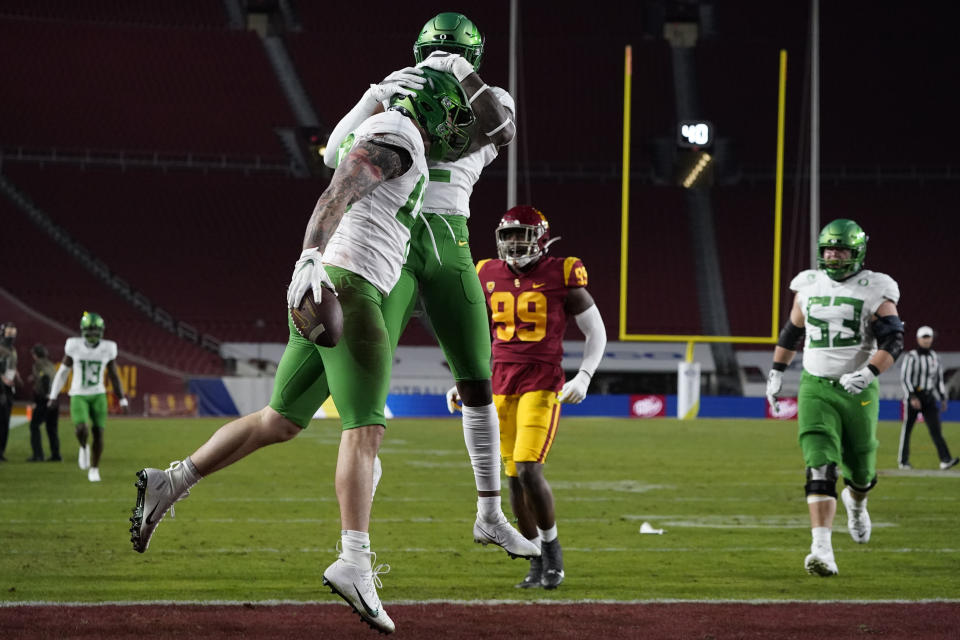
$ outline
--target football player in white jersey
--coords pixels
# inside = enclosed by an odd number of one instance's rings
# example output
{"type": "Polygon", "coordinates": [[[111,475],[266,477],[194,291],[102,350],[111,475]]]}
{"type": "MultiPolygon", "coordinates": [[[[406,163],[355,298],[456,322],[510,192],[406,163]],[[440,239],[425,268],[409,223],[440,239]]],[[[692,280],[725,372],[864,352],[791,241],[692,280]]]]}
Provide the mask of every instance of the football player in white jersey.
{"type": "Polygon", "coordinates": [[[398,70],[370,88],[331,133],[323,160],[332,168],[340,141],[357,121],[383,109],[382,100],[396,91],[419,91],[424,67],[452,72],[465,90],[477,119],[468,150],[460,157],[429,161],[430,177],[424,200],[422,217],[411,230],[411,247],[399,279],[382,307],[384,316],[394,350],[420,296],[432,326],[454,377],[463,406],[463,434],[474,472],[478,498],[473,536],[476,543],[501,545],[511,557],[536,557],[540,552],[509,523],[502,511],[499,442],[499,425],[490,382],[491,341],[484,294],[474,267],[467,225],[472,191],[484,168],[498,156],[498,148],[511,142],[516,135],[514,99],[503,89],[486,84],[477,73],[483,57],[484,39],[476,25],[462,13],[444,12],[427,21],[413,46],[417,66],[398,70]]]}
{"type": "Polygon", "coordinates": [[[104,448],[104,431],[108,409],[104,373],[109,375],[119,405],[125,412],[128,403],[116,366],[118,349],[115,341],[103,339],[106,324],[100,315],[85,311],[80,322],[81,337],[68,337],[64,349],[64,357],[55,375],[48,400],[48,410],[58,411],[58,396],[71,370],[73,374],[69,391],[70,401],[70,412],[79,444],[78,463],[80,469],[87,470],[89,482],[100,482],[99,462],[104,448]],[[92,447],[87,441],[92,433],[92,447]]]}
{"type": "Polygon", "coordinates": [[[830,540],[836,510],[838,467],[842,469],[845,487],[841,495],[848,518],[848,531],[855,542],[868,543],[871,532],[871,521],[867,509],[867,492],[876,485],[876,435],[879,407],[877,376],[892,365],[903,348],[903,326],[896,307],[900,294],[897,283],[888,275],[863,268],[868,238],[861,227],[852,220],[838,218],[824,227],[818,238],[818,269],[803,271],[792,280],[790,287],[796,294],[790,316],[780,333],[767,383],[766,395],[774,409],[782,389],[782,375],[803,340],[803,370],[798,395],[799,440],[806,467],[806,493],[812,531],[812,547],[803,564],[811,575],[830,576],[839,573],[830,540]]]}
{"type": "Polygon", "coordinates": [[[366,119],[348,136],[339,165],[310,217],[287,295],[288,306],[296,309],[309,291],[320,302],[323,285],[337,292],[343,315],[344,333],[335,347],[323,348],[300,336],[288,316],[289,339],[276,374],[271,402],[261,410],[224,425],[189,457],[171,464],[166,471],[150,467],[137,472],[138,495],[131,519],[131,540],[136,551],[144,552],[160,520],[200,479],[239,460],[262,447],[293,438],[303,430],[325,400],[332,394],[343,425],[334,484],[341,514],[340,556],[323,573],[323,583],[348,602],[366,624],[383,633],[393,633],[395,625],[382,607],[377,592],[381,574],[389,570],[389,565],[376,565],[369,534],[375,460],[386,426],[384,413],[392,364],[392,352],[380,305],[397,280],[429,176],[426,158],[462,155],[470,137],[460,129],[474,118],[462,88],[451,75],[429,69],[424,75],[424,88],[415,95],[394,94],[387,111],[366,119]]]}

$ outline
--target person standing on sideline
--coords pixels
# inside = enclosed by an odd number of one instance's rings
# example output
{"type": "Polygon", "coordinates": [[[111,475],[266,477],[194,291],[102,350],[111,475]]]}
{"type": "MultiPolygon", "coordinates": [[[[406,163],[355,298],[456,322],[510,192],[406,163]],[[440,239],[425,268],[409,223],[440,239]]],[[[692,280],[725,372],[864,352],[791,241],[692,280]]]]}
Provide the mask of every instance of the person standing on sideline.
{"type": "Polygon", "coordinates": [[[17,328],[13,322],[7,322],[0,325],[0,462],[6,461],[4,454],[9,435],[9,427],[15,389],[18,376],[17,369],[17,353],[15,345],[17,334],[17,328]]]}
{"type": "Polygon", "coordinates": [[[64,349],[64,358],[54,377],[47,404],[58,411],[58,397],[71,371],[73,375],[69,392],[70,400],[70,413],[79,445],[78,458],[79,469],[87,470],[89,482],[101,482],[99,464],[104,448],[104,433],[108,411],[107,393],[103,375],[109,375],[120,407],[125,411],[128,404],[116,365],[118,347],[115,341],[103,339],[105,328],[105,321],[99,314],[85,311],[80,322],[81,337],[68,337],[64,349]],[[88,440],[92,434],[92,447],[88,440]]]}
{"type": "Polygon", "coordinates": [[[32,348],[31,352],[34,362],[31,376],[34,387],[34,405],[29,427],[31,440],[32,456],[28,461],[40,462],[44,460],[40,426],[45,423],[51,454],[47,461],[61,461],[58,430],[59,410],[59,403],[49,401],[49,396],[56,370],[56,366],[49,360],[47,348],[42,344],[35,344],[32,348]]]}
{"type": "Polygon", "coordinates": [[[910,437],[919,413],[922,414],[939,457],[941,470],[946,470],[960,463],[960,457],[951,456],[948,446],[942,434],[940,412],[947,409],[948,397],[943,378],[943,372],[939,355],[931,348],[934,338],[934,330],[928,326],[921,326],[916,333],[918,348],[908,352],[901,363],[901,381],[904,393],[904,420],[901,431],[898,456],[898,465],[900,469],[911,469],[910,458],[910,437]]]}
{"type": "Polygon", "coordinates": [[[824,226],[818,238],[818,270],[804,270],[791,281],[790,288],[796,293],[789,317],[780,333],[765,391],[774,410],[778,409],[778,397],[782,389],[782,373],[793,359],[802,340],[804,348],[803,369],[798,396],[798,438],[806,468],[806,493],[812,533],[811,551],[804,559],[805,570],[812,575],[829,576],[838,574],[831,539],[833,521],[836,514],[838,467],[842,467],[845,488],[841,494],[848,518],[848,531],[855,542],[868,543],[872,525],[867,509],[867,493],[877,484],[876,461],[879,396],[878,375],[892,366],[903,347],[904,326],[898,315],[896,304],[900,296],[898,284],[886,274],[863,269],[868,237],[854,220],[837,219],[824,226]]]}
{"type": "MultiPolygon", "coordinates": [[[[561,403],[579,404],[583,400],[592,377],[603,356],[607,337],[600,313],[587,289],[587,270],[578,257],[547,257],[548,246],[560,238],[550,238],[548,222],[543,214],[532,206],[520,205],[506,212],[495,230],[499,259],[483,260],[476,267],[489,307],[493,346],[493,399],[499,417],[501,453],[509,482],[511,504],[522,534],[542,549],[541,557],[531,557],[529,573],[516,587],[555,589],[565,577],[562,549],[559,542],[552,490],[542,471],[557,432],[561,403]],[[564,380],[562,342],[568,319],[573,318],[585,337],[584,355],[576,377],[568,381],[564,380]]],[[[456,386],[447,392],[449,410],[462,409],[456,386]]]]}
{"type": "Polygon", "coordinates": [[[367,625],[382,633],[392,633],[396,626],[381,604],[377,589],[383,586],[379,575],[390,570],[389,564],[376,565],[370,533],[375,460],[387,426],[384,410],[390,383],[392,353],[381,307],[385,297],[397,281],[429,177],[426,158],[460,154],[467,139],[459,126],[472,119],[467,93],[452,75],[427,69],[421,90],[392,92],[388,110],[365,120],[347,137],[337,169],[310,216],[287,294],[287,306],[296,309],[310,291],[316,303],[334,290],[342,310],[344,332],[335,347],[320,347],[300,335],[288,314],[289,339],[278,367],[269,406],[223,425],[191,455],[166,469],[146,468],[137,473],[137,501],[133,509],[131,535],[134,550],[143,553],[162,518],[200,479],[236,462],[263,447],[294,438],[307,427],[318,408],[332,395],[340,416],[342,430],[334,481],[340,516],[339,557],[322,572],[322,583],[346,601],[367,625]]]}
{"type": "MultiPolygon", "coordinates": [[[[490,371],[491,348],[485,300],[474,267],[467,226],[472,191],[484,168],[498,156],[499,148],[510,143],[516,135],[514,99],[502,88],[487,84],[478,74],[486,42],[478,27],[462,13],[443,12],[430,19],[421,30],[412,48],[417,66],[401,69],[387,76],[380,84],[370,86],[355,106],[339,122],[329,137],[323,161],[334,168],[339,144],[358,122],[384,109],[383,101],[398,89],[416,92],[421,86],[424,67],[451,72],[470,94],[470,105],[477,119],[468,148],[457,158],[428,158],[430,181],[425,190],[422,213],[411,231],[410,247],[398,281],[383,304],[383,315],[394,351],[420,297],[427,315],[463,399],[463,436],[474,473],[477,492],[477,513],[472,532],[475,543],[500,545],[511,557],[534,557],[538,551],[506,520],[501,504],[499,428],[491,390],[490,371]]],[[[379,480],[381,468],[378,457],[375,468],[375,487],[379,480]]]]}

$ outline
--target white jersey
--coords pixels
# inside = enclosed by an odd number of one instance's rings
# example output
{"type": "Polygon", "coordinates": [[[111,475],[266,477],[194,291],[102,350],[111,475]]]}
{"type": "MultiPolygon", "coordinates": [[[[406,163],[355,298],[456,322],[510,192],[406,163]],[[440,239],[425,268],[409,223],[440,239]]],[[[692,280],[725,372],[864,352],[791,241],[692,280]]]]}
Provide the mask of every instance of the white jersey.
{"type": "MultiPolygon", "coordinates": [[[[485,144],[480,148],[452,162],[430,162],[430,184],[424,200],[423,208],[424,212],[459,215],[469,218],[470,214],[469,203],[473,188],[484,168],[498,156],[498,147],[494,144],[485,144]]],[[[489,90],[494,92],[501,104],[513,114],[515,113],[515,102],[508,92],[498,87],[490,86],[489,90]]]]}
{"type": "Polygon", "coordinates": [[[790,284],[790,289],[798,293],[798,302],[805,319],[805,336],[803,362],[804,369],[813,375],[834,379],[862,368],[877,349],[876,339],[871,328],[874,314],[884,301],[898,302],[900,294],[896,281],[882,273],[864,270],[841,282],[830,279],[824,271],[806,270],[797,275],[790,284]]]}
{"type": "Polygon", "coordinates": [[[86,396],[106,393],[104,379],[107,363],[116,359],[118,354],[117,342],[102,339],[95,347],[90,347],[82,337],[72,337],[67,339],[64,350],[66,356],[72,357],[73,363],[73,374],[69,393],[70,397],[76,395],[86,396]]]}
{"type": "Polygon", "coordinates": [[[420,213],[424,191],[429,180],[422,135],[409,118],[396,111],[388,111],[368,118],[351,134],[354,139],[346,144],[351,148],[359,141],[372,138],[409,151],[413,161],[409,170],[402,175],[383,182],[370,193],[349,208],[323,252],[323,263],[346,269],[365,278],[386,295],[397,281],[409,247],[410,229],[420,213]]]}

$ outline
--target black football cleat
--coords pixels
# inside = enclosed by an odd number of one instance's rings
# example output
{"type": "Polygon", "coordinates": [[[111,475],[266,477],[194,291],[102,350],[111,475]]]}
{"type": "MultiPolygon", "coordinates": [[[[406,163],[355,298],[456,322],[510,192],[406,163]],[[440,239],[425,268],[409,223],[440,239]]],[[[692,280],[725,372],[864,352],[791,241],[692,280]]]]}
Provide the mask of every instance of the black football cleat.
{"type": "Polygon", "coordinates": [[[557,588],[563,581],[565,576],[562,550],[558,538],[550,542],[543,542],[541,547],[543,568],[540,583],[543,588],[548,590],[557,588]]]}
{"type": "Polygon", "coordinates": [[[539,557],[530,558],[530,569],[528,573],[524,578],[523,581],[515,585],[518,588],[528,589],[531,588],[541,588],[542,564],[542,559],[539,557]]]}

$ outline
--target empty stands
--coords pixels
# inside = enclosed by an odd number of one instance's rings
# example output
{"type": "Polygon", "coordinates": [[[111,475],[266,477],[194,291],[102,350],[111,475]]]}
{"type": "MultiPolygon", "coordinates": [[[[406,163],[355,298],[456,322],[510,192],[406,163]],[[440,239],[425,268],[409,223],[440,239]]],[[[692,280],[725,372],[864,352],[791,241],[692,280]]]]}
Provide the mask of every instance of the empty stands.
{"type": "MultiPolygon", "coordinates": [[[[79,319],[85,309],[102,314],[107,321],[107,337],[116,340],[122,352],[127,351],[178,370],[207,374],[222,374],[223,368],[219,356],[189,343],[162,329],[81,266],[11,204],[7,198],[0,196],[0,213],[4,222],[4,264],[9,266],[8,277],[4,277],[4,287],[17,297],[41,313],[79,333],[79,319]]],[[[44,329],[37,336],[25,328],[21,330],[22,340],[31,344],[38,341],[55,340],[55,336],[44,329]]],[[[63,338],[48,345],[53,358],[62,358],[63,338]]]]}
{"type": "Polygon", "coordinates": [[[9,61],[0,80],[0,143],[5,147],[145,151],[165,153],[198,154],[258,155],[282,161],[285,153],[272,128],[295,123],[255,33],[242,31],[157,28],[81,22],[0,18],[0,58],[9,61]]]}

